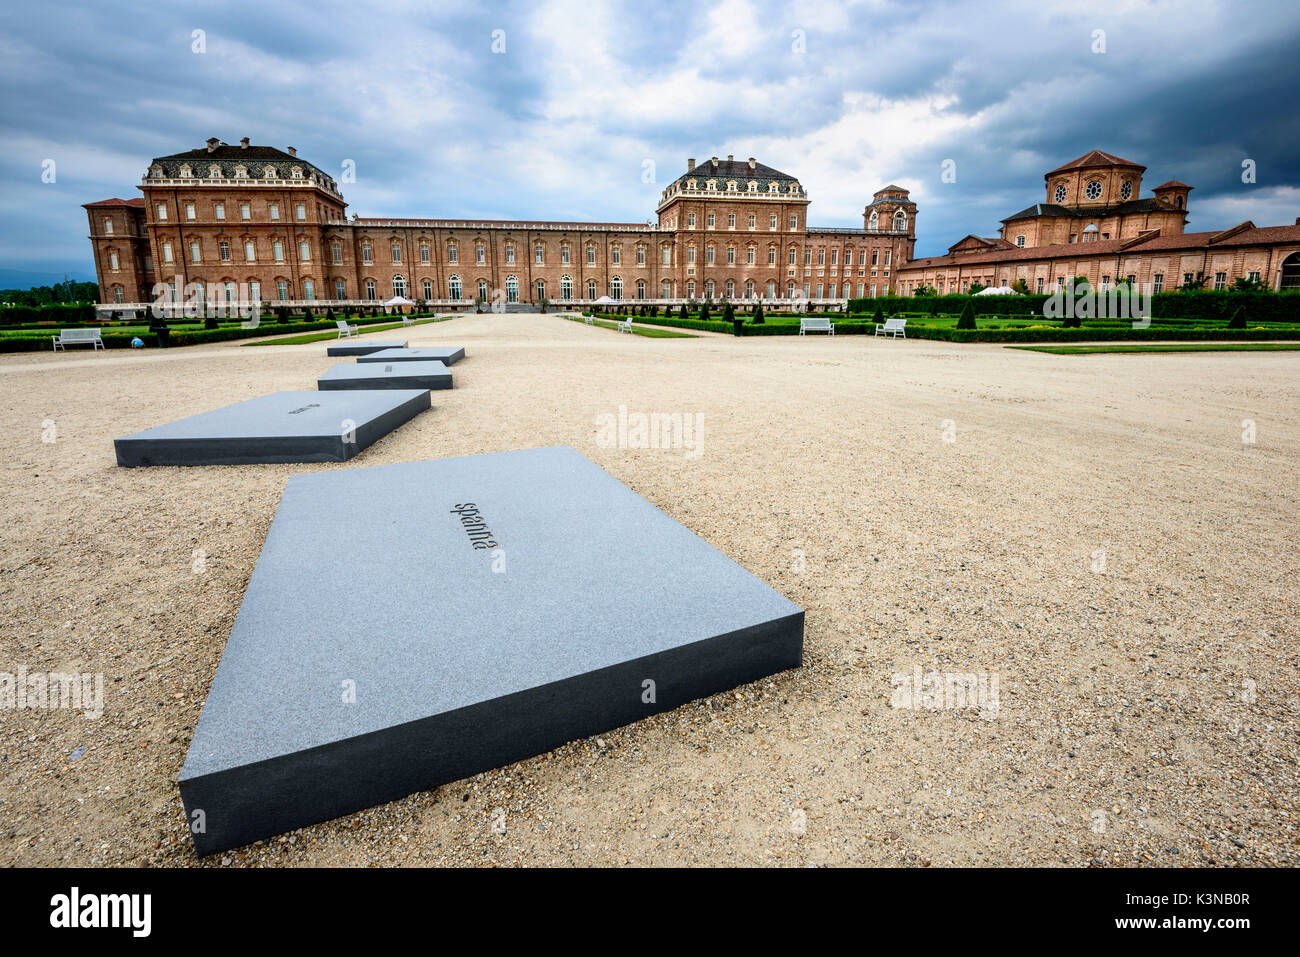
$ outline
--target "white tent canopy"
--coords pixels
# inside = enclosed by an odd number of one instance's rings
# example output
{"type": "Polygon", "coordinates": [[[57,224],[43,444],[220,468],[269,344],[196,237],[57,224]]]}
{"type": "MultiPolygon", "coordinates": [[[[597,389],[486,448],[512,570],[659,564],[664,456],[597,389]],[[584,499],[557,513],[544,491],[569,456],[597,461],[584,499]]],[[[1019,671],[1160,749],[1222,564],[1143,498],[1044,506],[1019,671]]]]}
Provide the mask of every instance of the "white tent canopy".
{"type": "Polygon", "coordinates": [[[383,303],[384,306],[389,306],[414,305],[414,302],[402,296],[396,296],[391,299],[383,303]]]}
{"type": "Polygon", "coordinates": [[[616,304],[618,301],[606,295],[603,295],[594,301],[594,304],[616,304]]]}
{"type": "Polygon", "coordinates": [[[1017,293],[1008,286],[992,286],[986,288],[975,294],[980,296],[987,295],[1013,295],[1017,293]]]}

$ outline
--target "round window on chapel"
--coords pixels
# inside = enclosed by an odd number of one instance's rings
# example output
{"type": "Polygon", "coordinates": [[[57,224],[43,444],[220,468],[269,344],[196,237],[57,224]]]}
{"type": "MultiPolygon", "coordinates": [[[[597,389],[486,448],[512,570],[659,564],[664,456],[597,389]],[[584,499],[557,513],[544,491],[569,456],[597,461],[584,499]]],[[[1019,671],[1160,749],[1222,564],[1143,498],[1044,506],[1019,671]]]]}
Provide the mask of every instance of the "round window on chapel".
{"type": "Polygon", "coordinates": [[[1122,184],[1121,191],[1121,195],[1124,200],[1130,199],[1132,195],[1133,189],[1132,183],[1127,181],[1122,184]]]}
{"type": "Polygon", "coordinates": [[[1054,197],[1055,202],[1059,204],[1065,201],[1067,194],[1067,190],[1064,184],[1056,185],[1054,197]]]}
{"type": "Polygon", "coordinates": [[[1089,200],[1094,200],[1099,199],[1102,193],[1102,184],[1098,181],[1092,181],[1087,184],[1085,194],[1089,200]]]}

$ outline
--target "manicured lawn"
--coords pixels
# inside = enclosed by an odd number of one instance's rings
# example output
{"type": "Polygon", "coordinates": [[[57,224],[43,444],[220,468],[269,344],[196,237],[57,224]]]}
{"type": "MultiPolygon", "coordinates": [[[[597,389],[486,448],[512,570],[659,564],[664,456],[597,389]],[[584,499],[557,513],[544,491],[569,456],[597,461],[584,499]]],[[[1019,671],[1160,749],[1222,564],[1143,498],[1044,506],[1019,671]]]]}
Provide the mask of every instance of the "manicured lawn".
{"type": "MultiPolygon", "coordinates": [[[[698,337],[691,334],[658,327],[638,327],[634,325],[631,330],[632,334],[653,338],[693,338],[698,337]]],[[[593,324],[606,329],[617,330],[618,324],[597,319],[593,319],[593,324]]],[[[570,321],[582,321],[580,318],[570,321]]]]}
{"type": "MultiPolygon", "coordinates": [[[[297,345],[338,338],[338,333],[336,329],[293,336],[243,343],[244,346],[297,345]]],[[[390,324],[361,326],[358,330],[358,335],[404,328],[409,328],[400,322],[390,324]]],[[[415,321],[414,326],[439,321],[432,317],[415,321]]]]}
{"type": "Polygon", "coordinates": [[[1100,354],[1109,353],[1141,353],[1164,352],[1169,353],[1243,351],[1291,351],[1300,350],[1300,343],[1249,342],[1243,343],[1138,344],[1076,345],[1007,346],[1007,348],[1061,355],[1100,354]]]}

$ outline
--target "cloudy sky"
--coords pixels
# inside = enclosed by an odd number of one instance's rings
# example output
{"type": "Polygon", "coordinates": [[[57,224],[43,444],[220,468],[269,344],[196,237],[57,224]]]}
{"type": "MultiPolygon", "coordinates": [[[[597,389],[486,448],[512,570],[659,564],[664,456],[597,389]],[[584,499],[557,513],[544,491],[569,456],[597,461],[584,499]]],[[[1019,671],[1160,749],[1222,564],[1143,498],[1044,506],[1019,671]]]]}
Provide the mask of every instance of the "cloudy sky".
{"type": "Polygon", "coordinates": [[[1216,229],[1251,218],[1259,225],[1290,224],[1300,215],[1300,4],[1292,2],[996,2],[990,3],[714,0],[708,3],[627,3],[581,0],[504,3],[303,2],[126,4],[64,0],[58,4],[8,4],[0,14],[0,284],[24,274],[94,276],[82,202],[140,195],[136,186],[151,157],[200,146],[208,136],[298,149],[298,153],[337,177],[354,160],[357,182],[342,185],[351,212],[369,215],[646,221],[663,186],[684,171],[686,157],[751,156],[798,177],[811,196],[811,225],[859,226],[871,193],[888,182],[906,186],[919,206],[917,255],[936,254],[967,233],[995,235],[1001,217],[1043,199],[1043,172],[1096,147],[1147,165],[1143,192],[1172,177],[1193,184],[1189,230],[1216,229]],[[1256,183],[1242,183],[1242,161],[1255,163],[1256,183]],[[956,182],[941,179],[945,159],[955,163],[956,182]],[[54,183],[41,180],[45,161],[54,160],[54,183]]]}

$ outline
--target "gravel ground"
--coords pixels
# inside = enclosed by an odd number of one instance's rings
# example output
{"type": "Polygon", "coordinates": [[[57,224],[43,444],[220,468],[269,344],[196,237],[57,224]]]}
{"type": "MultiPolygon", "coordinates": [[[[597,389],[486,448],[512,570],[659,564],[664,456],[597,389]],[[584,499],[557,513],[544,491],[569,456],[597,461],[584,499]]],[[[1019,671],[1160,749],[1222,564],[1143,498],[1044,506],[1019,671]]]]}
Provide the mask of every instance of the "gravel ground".
{"type": "Polygon", "coordinates": [[[1053,356],[986,346],[846,337],[645,339],[543,316],[470,316],[403,332],[413,345],[464,344],[453,391],[433,393],[434,407],[345,465],[116,469],[112,438],[277,389],[309,389],[329,364],[323,343],[262,349],[226,344],[170,351],[0,356],[1,461],[9,491],[0,536],[0,671],[103,673],[103,717],[65,710],[0,710],[0,863],[35,865],[769,864],[1004,865],[1296,865],[1298,689],[1300,355],[1283,353],[1053,356]],[[197,860],[190,849],[175,780],[240,600],[289,475],[560,443],[570,444],[807,610],[804,667],[502,769],[228,853],[197,860]],[[698,458],[677,449],[600,448],[595,417],[628,411],[703,413],[705,428],[698,458]],[[924,700],[903,708],[898,681],[918,670],[989,676],[977,708],[924,700]]]}

